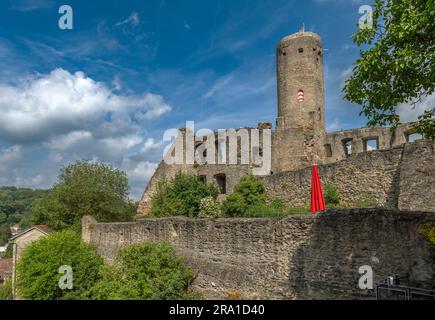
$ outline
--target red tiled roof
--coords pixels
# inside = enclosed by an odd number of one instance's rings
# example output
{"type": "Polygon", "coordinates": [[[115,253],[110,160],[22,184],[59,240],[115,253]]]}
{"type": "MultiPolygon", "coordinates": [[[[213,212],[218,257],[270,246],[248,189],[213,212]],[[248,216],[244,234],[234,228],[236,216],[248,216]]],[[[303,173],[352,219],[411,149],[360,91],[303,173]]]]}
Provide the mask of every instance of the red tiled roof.
{"type": "Polygon", "coordinates": [[[10,275],[12,272],[12,258],[9,258],[5,259],[0,259],[0,279],[4,279],[6,275],[10,275]]]}

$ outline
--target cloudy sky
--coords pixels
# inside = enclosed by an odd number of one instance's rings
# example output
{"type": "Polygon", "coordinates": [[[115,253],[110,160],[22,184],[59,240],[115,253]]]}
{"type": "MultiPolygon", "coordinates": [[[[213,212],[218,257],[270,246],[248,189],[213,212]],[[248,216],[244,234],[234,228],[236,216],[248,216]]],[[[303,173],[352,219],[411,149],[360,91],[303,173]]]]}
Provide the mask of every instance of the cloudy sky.
{"type": "MultiPolygon", "coordinates": [[[[325,50],[326,125],[329,131],[365,126],[366,120],[358,116],[359,108],[343,100],[340,89],[359,53],[350,36],[356,31],[359,16],[358,7],[372,1],[346,0],[313,0],[307,1],[273,0],[206,1],[202,0],[106,1],[52,0],[2,0],[0,4],[0,185],[40,188],[49,188],[53,183],[61,166],[82,158],[107,162],[125,171],[129,178],[132,199],[139,198],[162,155],[164,130],[184,127],[187,120],[194,120],[197,128],[237,128],[241,126],[255,126],[258,121],[274,122],[276,115],[275,46],[282,37],[298,31],[303,21],[306,30],[316,32],[322,37],[325,50]],[[62,30],[58,27],[59,7],[63,4],[72,5],[74,17],[73,30],[62,30]]],[[[402,106],[403,117],[412,121],[415,113],[402,106]]]]}

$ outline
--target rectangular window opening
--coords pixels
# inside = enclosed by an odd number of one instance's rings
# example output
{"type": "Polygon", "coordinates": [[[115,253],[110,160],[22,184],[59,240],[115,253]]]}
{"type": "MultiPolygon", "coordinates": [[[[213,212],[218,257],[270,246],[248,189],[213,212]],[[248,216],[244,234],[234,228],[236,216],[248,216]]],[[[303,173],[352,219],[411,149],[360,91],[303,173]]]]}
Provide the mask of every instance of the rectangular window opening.
{"type": "Polygon", "coordinates": [[[406,141],[409,142],[413,142],[423,139],[422,135],[417,133],[411,133],[406,135],[406,141]]]}
{"type": "Polygon", "coordinates": [[[368,139],[365,139],[364,142],[364,150],[365,152],[369,151],[378,150],[379,148],[379,143],[378,138],[372,138],[368,139]]]}
{"type": "Polygon", "coordinates": [[[216,175],[215,176],[216,182],[218,186],[220,194],[225,194],[226,192],[226,175],[224,174],[218,174],[216,175]]]}
{"type": "Polygon", "coordinates": [[[349,139],[341,141],[343,142],[344,152],[346,157],[349,157],[352,153],[352,145],[353,141],[352,139],[349,139]]]}
{"type": "Polygon", "coordinates": [[[325,149],[326,157],[332,157],[332,149],[331,144],[326,144],[324,145],[325,149]]]}

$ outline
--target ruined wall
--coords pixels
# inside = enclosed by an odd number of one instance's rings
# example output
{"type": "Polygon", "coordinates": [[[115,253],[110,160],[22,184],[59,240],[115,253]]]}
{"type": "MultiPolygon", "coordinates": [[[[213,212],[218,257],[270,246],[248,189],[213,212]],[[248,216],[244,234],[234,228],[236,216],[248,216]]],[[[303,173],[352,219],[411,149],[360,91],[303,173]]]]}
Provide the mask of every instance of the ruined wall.
{"type": "Polygon", "coordinates": [[[409,143],[405,146],[403,156],[400,167],[400,192],[398,205],[401,210],[423,210],[435,212],[435,142],[419,142],[409,143]]]}
{"type": "MultiPolygon", "coordinates": [[[[348,206],[358,207],[365,206],[381,206],[389,208],[397,208],[405,210],[418,210],[435,211],[434,165],[435,161],[434,142],[425,140],[406,144],[387,150],[378,150],[349,155],[347,159],[332,163],[318,166],[322,182],[331,181],[337,188],[341,195],[342,203],[348,206]]],[[[311,181],[311,167],[296,171],[278,173],[263,178],[265,183],[267,196],[271,199],[278,197],[282,199],[290,206],[306,206],[310,204],[311,181]]]]}
{"type": "MultiPolygon", "coordinates": [[[[376,150],[351,154],[348,158],[335,162],[318,166],[323,184],[327,181],[334,183],[341,195],[342,204],[352,207],[380,206],[390,208],[398,208],[402,210],[414,210],[435,211],[435,142],[427,140],[402,144],[391,149],[383,150],[376,150]]],[[[146,214],[149,206],[151,195],[155,192],[158,180],[164,176],[170,178],[180,171],[205,177],[208,182],[216,181],[216,175],[225,174],[226,184],[226,194],[232,193],[236,183],[251,170],[250,165],[202,165],[197,167],[186,165],[167,165],[162,162],[151,179],[139,204],[139,213],[146,214]]],[[[266,193],[269,199],[282,198],[288,206],[308,206],[310,201],[311,183],[311,166],[300,170],[276,173],[269,176],[262,177],[266,188],[266,193]]]]}
{"type": "Polygon", "coordinates": [[[243,176],[250,172],[250,168],[249,165],[224,165],[226,164],[218,165],[207,165],[207,164],[198,166],[188,165],[168,165],[163,162],[161,162],[149,182],[139,203],[138,210],[138,214],[147,215],[150,208],[150,202],[153,195],[156,191],[159,180],[163,178],[170,179],[178,172],[188,173],[194,175],[204,178],[208,183],[216,183],[216,176],[221,175],[225,175],[225,188],[226,194],[232,193],[235,185],[243,176]]]}
{"type": "Polygon", "coordinates": [[[406,143],[409,135],[413,132],[410,123],[400,125],[392,132],[390,128],[386,128],[378,126],[353,129],[349,130],[344,130],[328,133],[325,138],[325,146],[323,163],[332,163],[347,158],[344,143],[350,140],[351,144],[351,154],[366,152],[368,151],[366,142],[369,140],[377,140],[378,150],[386,150],[406,143]]]}
{"type": "MultiPolygon", "coordinates": [[[[214,164],[198,164],[195,159],[195,165],[191,164],[186,164],[186,155],[184,151],[186,150],[186,129],[180,129],[179,138],[183,140],[180,145],[183,145],[182,150],[182,160],[183,164],[166,164],[165,161],[161,161],[149,182],[143,194],[138,206],[138,214],[146,215],[150,208],[150,202],[157,189],[158,183],[163,178],[170,180],[177,172],[181,172],[198,176],[210,183],[217,183],[218,177],[222,181],[224,186],[222,192],[221,198],[226,194],[232,193],[235,185],[242,177],[251,171],[253,167],[259,167],[253,163],[254,153],[251,147],[252,131],[255,128],[242,128],[232,133],[228,132],[224,140],[220,140],[217,131],[213,136],[215,140],[212,144],[214,151],[209,154],[214,154],[214,164]],[[236,158],[236,164],[231,164],[230,157],[231,148],[229,135],[233,135],[235,145],[234,154],[236,158]],[[238,134],[242,129],[247,133],[245,142],[238,134]],[[246,149],[247,160],[242,158],[242,143],[246,149]]],[[[259,123],[257,129],[259,129],[259,146],[263,146],[263,129],[271,129],[271,123],[259,123]]],[[[195,141],[195,151],[206,142],[195,141]]],[[[168,151],[173,153],[177,145],[174,143],[168,151]]],[[[262,157],[260,150],[256,150],[255,153],[262,157]]]]}
{"type": "Polygon", "coordinates": [[[353,209],[331,211],[318,215],[294,216],[278,219],[192,219],[180,217],[156,219],[146,219],[130,223],[98,223],[90,217],[84,217],[82,227],[83,240],[96,245],[99,254],[111,262],[121,246],[133,243],[169,240],[184,259],[198,274],[193,286],[207,298],[227,298],[229,291],[235,291],[247,298],[310,299],[329,299],[374,298],[373,290],[364,291],[358,288],[358,268],[363,265],[369,265],[373,267],[375,283],[392,274],[408,277],[410,285],[425,288],[435,288],[435,247],[418,232],[419,226],[424,223],[435,223],[435,214],[420,212],[400,212],[381,209],[353,209]]]}

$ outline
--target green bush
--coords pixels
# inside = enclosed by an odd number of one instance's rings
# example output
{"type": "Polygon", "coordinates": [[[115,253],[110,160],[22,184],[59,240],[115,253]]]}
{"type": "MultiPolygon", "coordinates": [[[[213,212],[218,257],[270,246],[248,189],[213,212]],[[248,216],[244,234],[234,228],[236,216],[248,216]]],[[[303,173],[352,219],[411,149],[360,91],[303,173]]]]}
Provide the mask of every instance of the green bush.
{"type": "Polygon", "coordinates": [[[203,182],[193,175],[190,175],[179,172],[168,182],[164,177],[158,184],[156,193],[152,196],[150,214],[156,217],[186,215],[191,217],[198,216],[200,211],[200,203],[202,198],[209,197],[216,198],[218,193],[217,187],[213,184],[203,182]]]}
{"type": "Polygon", "coordinates": [[[328,181],[327,181],[324,186],[324,195],[326,204],[332,205],[336,205],[340,203],[340,200],[341,196],[337,189],[337,188],[332,182],[328,181]]]}
{"type": "Polygon", "coordinates": [[[267,218],[277,217],[281,217],[289,215],[296,215],[309,214],[311,213],[309,207],[306,206],[302,207],[285,207],[282,199],[275,199],[271,201],[273,202],[257,205],[249,206],[247,210],[243,216],[246,217],[254,217],[258,218],[262,217],[267,218]]]}
{"type": "Polygon", "coordinates": [[[234,193],[229,195],[226,199],[223,204],[223,211],[226,215],[236,217],[240,216],[244,216],[247,211],[249,207],[256,206],[265,205],[266,203],[265,189],[263,183],[257,178],[251,174],[248,174],[240,179],[240,181],[236,184],[234,189],[234,193]]]}
{"type": "Polygon", "coordinates": [[[9,278],[5,280],[5,282],[1,285],[0,286],[0,300],[11,300],[13,299],[12,288],[12,282],[10,278],[9,278]]]}
{"type": "Polygon", "coordinates": [[[100,267],[103,263],[102,259],[95,254],[94,248],[81,242],[80,235],[72,231],[56,232],[31,243],[25,248],[17,264],[17,287],[20,297],[25,299],[36,300],[80,299],[90,299],[91,288],[98,278],[100,267]],[[59,281],[63,274],[59,273],[59,268],[63,265],[67,265],[72,267],[73,273],[73,290],[65,289],[63,290],[59,288],[59,281]]]}
{"type": "Polygon", "coordinates": [[[75,163],[67,166],[61,169],[56,183],[47,195],[40,200],[36,201],[32,209],[35,224],[46,224],[55,230],[72,229],[79,232],[81,225],[81,218],[85,215],[92,215],[100,222],[128,221],[132,220],[136,212],[134,205],[128,198],[128,181],[125,173],[107,164],[88,161],[78,161],[75,163]]]}
{"type": "Polygon", "coordinates": [[[115,260],[113,265],[105,265],[101,271],[101,278],[97,283],[93,289],[93,298],[100,300],[168,300],[191,299],[198,297],[188,290],[188,285],[195,275],[190,268],[186,267],[180,258],[176,257],[174,249],[167,243],[156,243],[146,242],[144,243],[131,245],[120,250],[115,260]]]}
{"type": "Polygon", "coordinates": [[[262,217],[266,218],[277,217],[281,217],[286,215],[285,209],[283,203],[280,199],[275,199],[270,203],[262,203],[249,206],[248,207],[248,208],[244,214],[245,217],[262,217]]]}
{"type": "Polygon", "coordinates": [[[221,217],[221,210],[219,202],[212,197],[210,196],[202,199],[201,198],[200,205],[200,210],[199,217],[202,218],[216,218],[221,217]]]}

